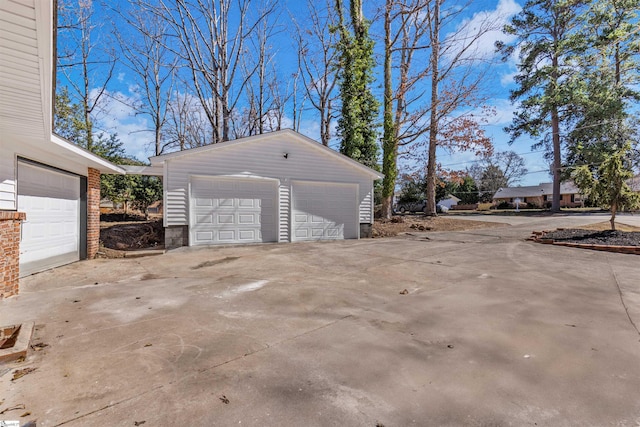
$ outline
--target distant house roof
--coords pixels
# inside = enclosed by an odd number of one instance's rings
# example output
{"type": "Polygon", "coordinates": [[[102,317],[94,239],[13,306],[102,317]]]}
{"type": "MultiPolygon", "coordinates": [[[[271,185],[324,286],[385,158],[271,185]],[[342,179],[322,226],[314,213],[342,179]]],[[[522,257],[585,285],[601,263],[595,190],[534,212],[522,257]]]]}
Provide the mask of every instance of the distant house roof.
{"type": "Polygon", "coordinates": [[[461,199],[460,199],[454,195],[450,194],[449,194],[441,201],[447,200],[451,200],[456,202],[456,203],[461,201],[461,199]]]}
{"type": "Polygon", "coordinates": [[[152,208],[159,208],[161,209],[163,205],[163,201],[162,200],[158,200],[149,205],[148,208],[154,209],[152,208]]]}
{"type": "Polygon", "coordinates": [[[640,173],[629,180],[627,183],[632,190],[636,192],[640,192],[640,173]]]}
{"type": "MultiPolygon", "coordinates": [[[[553,195],[553,183],[540,183],[540,184],[533,186],[512,187],[500,188],[493,197],[493,199],[517,198],[534,197],[548,195],[553,195]]],[[[580,194],[579,189],[571,182],[564,182],[566,183],[561,183],[560,194],[580,194]]]]}

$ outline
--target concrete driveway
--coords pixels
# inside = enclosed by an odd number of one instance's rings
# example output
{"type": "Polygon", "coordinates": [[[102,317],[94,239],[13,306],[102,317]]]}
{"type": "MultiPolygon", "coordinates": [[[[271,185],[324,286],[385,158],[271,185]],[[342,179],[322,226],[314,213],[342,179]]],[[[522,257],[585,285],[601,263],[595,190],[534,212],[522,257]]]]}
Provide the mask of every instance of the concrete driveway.
{"type": "Polygon", "coordinates": [[[0,411],[24,403],[24,408],[3,413],[0,420],[36,420],[40,426],[230,426],[496,426],[521,425],[640,426],[640,257],[632,255],[613,254],[524,242],[530,231],[606,220],[603,215],[519,219],[503,218],[507,226],[470,232],[416,234],[409,237],[327,243],[279,244],[246,247],[181,249],[156,257],[80,262],[24,279],[20,296],[0,302],[1,324],[36,321],[35,343],[49,344],[20,364],[0,366],[0,411]],[[38,369],[12,382],[13,370],[26,367],[38,369]]]}

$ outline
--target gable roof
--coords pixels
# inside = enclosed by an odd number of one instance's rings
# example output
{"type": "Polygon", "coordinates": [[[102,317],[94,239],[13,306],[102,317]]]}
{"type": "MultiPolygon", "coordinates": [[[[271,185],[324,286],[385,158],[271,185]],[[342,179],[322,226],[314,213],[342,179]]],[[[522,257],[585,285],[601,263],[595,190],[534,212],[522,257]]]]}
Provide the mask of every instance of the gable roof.
{"type": "MultiPolygon", "coordinates": [[[[541,183],[534,186],[510,187],[500,188],[493,197],[493,199],[506,198],[515,198],[534,197],[548,195],[553,195],[553,183],[541,183]]],[[[568,182],[561,183],[560,192],[562,194],[580,194],[579,190],[572,182],[568,181],[568,182]]]]}
{"type": "Polygon", "coordinates": [[[311,147],[319,152],[371,176],[374,179],[382,179],[384,175],[368,167],[305,136],[291,129],[284,129],[282,130],[241,138],[234,140],[194,148],[186,150],[178,151],[148,158],[153,166],[158,166],[162,164],[167,160],[178,158],[231,147],[236,147],[255,142],[261,141],[265,142],[279,140],[286,138],[311,147]]]}

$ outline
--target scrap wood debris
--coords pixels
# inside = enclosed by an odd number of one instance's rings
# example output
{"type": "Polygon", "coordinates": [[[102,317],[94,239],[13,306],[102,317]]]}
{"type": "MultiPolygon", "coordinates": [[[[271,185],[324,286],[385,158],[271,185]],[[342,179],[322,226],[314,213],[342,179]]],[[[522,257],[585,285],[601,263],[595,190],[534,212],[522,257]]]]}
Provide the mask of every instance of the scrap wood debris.
{"type": "Polygon", "coordinates": [[[38,368],[33,368],[27,367],[27,368],[15,370],[13,373],[13,377],[10,381],[14,381],[36,370],[38,368]]]}
{"type": "Polygon", "coordinates": [[[0,415],[4,414],[7,412],[15,410],[19,410],[22,409],[22,410],[26,409],[26,406],[23,404],[18,404],[11,407],[6,408],[1,411],[0,410],[0,415]]]}
{"type": "Polygon", "coordinates": [[[147,248],[154,248],[164,244],[164,228],[162,224],[162,220],[146,221],[122,223],[103,227],[100,231],[100,240],[105,248],[120,250],[129,250],[147,248]]]}

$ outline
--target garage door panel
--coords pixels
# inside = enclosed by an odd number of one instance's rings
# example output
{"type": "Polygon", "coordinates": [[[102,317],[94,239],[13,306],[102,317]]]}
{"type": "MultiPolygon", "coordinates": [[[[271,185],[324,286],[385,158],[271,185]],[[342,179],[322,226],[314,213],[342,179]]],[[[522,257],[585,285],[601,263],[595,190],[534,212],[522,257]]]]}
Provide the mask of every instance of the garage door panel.
{"type": "Polygon", "coordinates": [[[201,241],[212,240],[213,238],[213,232],[211,231],[198,231],[194,234],[196,235],[196,239],[201,241]]]}
{"type": "Polygon", "coordinates": [[[256,230],[239,230],[238,237],[239,240],[246,241],[253,241],[259,238],[259,232],[256,230]]]}
{"type": "Polygon", "coordinates": [[[223,242],[232,242],[236,240],[236,234],[234,230],[219,230],[218,233],[219,240],[223,242]]]}
{"type": "Polygon", "coordinates": [[[319,238],[324,236],[325,231],[324,227],[319,228],[315,227],[317,228],[311,228],[311,234],[313,237],[317,237],[319,238]]]}
{"type": "Polygon", "coordinates": [[[234,224],[235,218],[233,214],[229,215],[223,215],[219,214],[218,216],[217,214],[217,224],[219,225],[234,224]]]}
{"type": "Polygon", "coordinates": [[[202,197],[211,201],[210,206],[194,205],[194,223],[190,225],[193,231],[191,245],[226,243],[243,243],[269,241],[277,241],[277,209],[276,205],[277,195],[277,186],[275,182],[250,179],[212,178],[192,178],[192,197],[195,201],[202,197]],[[199,222],[199,216],[204,214],[211,215],[216,219],[213,224],[199,222]],[[206,235],[194,232],[203,228],[212,232],[206,235]]]}
{"type": "Polygon", "coordinates": [[[197,215],[196,220],[197,223],[200,224],[213,224],[213,216],[211,215],[197,215]]]}
{"type": "Polygon", "coordinates": [[[292,205],[293,233],[294,240],[330,240],[348,238],[357,238],[357,203],[356,196],[357,186],[332,183],[294,182],[292,192],[293,201],[292,205]]]}
{"type": "Polygon", "coordinates": [[[26,213],[27,219],[22,226],[22,238],[20,248],[20,272],[22,276],[79,260],[80,253],[80,177],[24,162],[18,162],[18,210],[26,213]]]}
{"type": "Polygon", "coordinates": [[[241,224],[253,224],[260,223],[260,220],[259,215],[249,214],[239,214],[238,217],[238,223],[241,224]]]}

